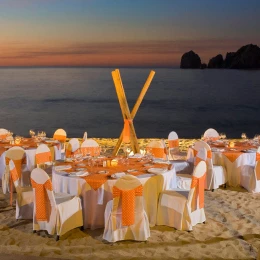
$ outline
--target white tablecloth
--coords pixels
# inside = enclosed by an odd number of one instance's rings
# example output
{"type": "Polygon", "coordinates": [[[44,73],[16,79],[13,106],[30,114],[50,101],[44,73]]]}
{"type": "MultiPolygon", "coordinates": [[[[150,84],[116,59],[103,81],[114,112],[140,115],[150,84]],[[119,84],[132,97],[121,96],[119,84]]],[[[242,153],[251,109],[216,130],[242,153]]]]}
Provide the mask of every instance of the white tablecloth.
{"type": "MultiPolygon", "coordinates": [[[[116,181],[115,179],[110,179],[106,182],[96,191],[92,189],[86,182],[85,180],[79,177],[75,177],[63,176],[64,173],[60,172],[56,172],[53,167],[52,181],[54,192],[63,192],[79,196],[82,198],[84,228],[88,228],[95,229],[104,227],[104,214],[106,205],[109,200],[112,200],[112,189],[116,181]],[[100,195],[102,195],[102,200],[100,200],[100,195]]],[[[143,185],[144,206],[149,220],[150,226],[154,226],[156,223],[158,199],[161,191],[168,189],[176,188],[176,172],[174,168],[160,175],[146,174],[137,176],[143,185]]]]}
{"type": "MultiPolygon", "coordinates": [[[[26,168],[28,171],[32,171],[36,166],[35,161],[36,148],[25,149],[26,157],[26,168]]],[[[0,159],[0,179],[2,179],[2,176],[5,170],[6,165],[5,162],[5,156],[6,152],[5,152],[1,154],[0,159]]],[[[56,146],[52,146],[54,147],[55,160],[61,159],[61,149],[56,146]]]]}

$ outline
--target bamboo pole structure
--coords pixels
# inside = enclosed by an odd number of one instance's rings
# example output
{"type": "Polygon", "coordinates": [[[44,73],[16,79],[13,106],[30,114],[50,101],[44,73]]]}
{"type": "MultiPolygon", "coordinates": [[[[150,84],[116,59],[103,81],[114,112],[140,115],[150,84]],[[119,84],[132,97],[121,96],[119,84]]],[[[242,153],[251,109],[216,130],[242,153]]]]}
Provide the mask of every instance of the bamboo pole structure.
{"type": "Polygon", "coordinates": [[[139,147],[135,131],[131,116],[126,98],[122,83],[120,75],[119,70],[114,70],[116,71],[112,72],[112,76],[114,81],[117,94],[123,117],[125,119],[129,120],[130,134],[130,140],[132,148],[132,149],[135,153],[139,152],[139,147]]]}
{"type": "MultiPolygon", "coordinates": [[[[155,74],[155,71],[151,71],[142,89],[134,106],[131,112],[131,117],[133,120],[139,108],[146,93],[155,74]]],[[[121,133],[121,134],[115,147],[113,153],[114,157],[118,152],[119,150],[123,140],[123,129],[121,133]]]]}

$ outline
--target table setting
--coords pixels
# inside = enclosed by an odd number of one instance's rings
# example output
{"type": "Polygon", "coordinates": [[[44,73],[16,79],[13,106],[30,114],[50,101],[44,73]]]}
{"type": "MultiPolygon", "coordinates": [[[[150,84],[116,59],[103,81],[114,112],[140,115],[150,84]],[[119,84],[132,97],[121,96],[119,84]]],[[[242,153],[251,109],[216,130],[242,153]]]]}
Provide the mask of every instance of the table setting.
{"type": "Polygon", "coordinates": [[[144,199],[144,204],[149,220],[151,226],[154,226],[156,222],[157,206],[159,193],[163,190],[177,188],[176,173],[174,167],[169,161],[161,161],[160,163],[149,156],[100,156],[79,156],[67,158],[63,161],[56,161],[52,173],[52,179],[53,187],[55,192],[64,192],[82,197],[84,220],[84,228],[89,228],[94,229],[104,227],[104,211],[107,202],[112,199],[112,189],[118,179],[125,175],[133,175],[137,177],[143,185],[144,191],[143,195],[144,199]]]}

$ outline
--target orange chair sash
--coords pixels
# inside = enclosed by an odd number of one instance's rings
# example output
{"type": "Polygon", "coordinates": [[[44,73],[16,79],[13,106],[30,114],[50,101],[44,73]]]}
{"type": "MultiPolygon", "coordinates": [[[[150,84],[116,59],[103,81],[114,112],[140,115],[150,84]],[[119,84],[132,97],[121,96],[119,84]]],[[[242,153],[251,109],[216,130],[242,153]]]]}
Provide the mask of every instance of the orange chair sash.
{"type": "Polygon", "coordinates": [[[256,153],[256,161],[260,161],[260,153],[256,153]]]}
{"type": "Polygon", "coordinates": [[[174,139],[176,140],[168,140],[169,149],[170,148],[174,148],[179,147],[179,139],[174,139]]]}
{"type": "Polygon", "coordinates": [[[38,164],[42,164],[47,162],[51,162],[52,160],[51,152],[50,151],[48,152],[40,153],[35,155],[37,165],[38,164]]]}
{"type": "Polygon", "coordinates": [[[160,158],[164,158],[165,160],[166,156],[166,152],[165,154],[166,151],[165,150],[167,149],[163,148],[147,147],[146,149],[152,148],[151,149],[151,151],[154,157],[160,158]]]}
{"type": "Polygon", "coordinates": [[[199,157],[195,157],[194,166],[197,166],[199,162],[204,161],[203,159],[199,157]]]}
{"type": "Polygon", "coordinates": [[[10,190],[10,205],[12,205],[13,195],[13,183],[18,180],[19,180],[18,172],[17,171],[16,167],[15,167],[11,170],[10,171],[10,179],[9,183],[10,187],[9,186],[10,190]]]}
{"type": "Polygon", "coordinates": [[[51,191],[53,190],[51,181],[49,178],[44,184],[40,184],[36,183],[32,178],[31,180],[32,186],[35,190],[35,195],[36,215],[36,220],[39,221],[48,221],[51,213],[51,207],[48,195],[46,191],[46,189],[51,191]]]}
{"type": "Polygon", "coordinates": [[[199,209],[204,208],[204,186],[205,184],[206,172],[202,177],[198,178],[194,176],[192,176],[191,190],[193,188],[195,188],[195,191],[193,196],[192,207],[193,211],[197,209],[197,201],[199,198],[199,209]]]}
{"type": "MultiPolygon", "coordinates": [[[[22,164],[26,164],[26,157],[22,158],[24,159],[14,160],[12,161],[14,162],[18,175],[18,177],[21,178],[22,164]]],[[[7,158],[5,158],[6,164],[7,165],[9,165],[10,158],[5,157],[7,158]]]]}
{"type": "Polygon", "coordinates": [[[0,134],[0,139],[6,139],[8,135],[9,134],[0,134]]]}
{"type": "Polygon", "coordinates": [[[54,140],[57,140],[61,142],[65,142],[66,140],[66,136],[62,135],[56,135],[56,133],[53,137],[54,140]]]}
{"type": "MultiPolygon", "coordinates": [[[[212,157],[212,152],[213,151],[209,150],[207,152],[207,158],[211,159],[212,157]]],[[[196,157],[198,152],[197,150],[193,149],[194,157],[196,157]]]]}
{"type": "Polygon", "coordinates": [[[91,156],[95,156],[95,152],[97,151],[97,155],[100,155],[100,147],[81,147],[80,149],[82,154],[84,155],[82,156],[85,156],[89,154],[91,156]]]}
{"type": "Polygon", "coordinates": [[[124,123],[123,136],[123,142],[125,143],[129,143],[130,141],[130,123],[132,123],[132,120],[130,119],[124,119],[124,123]]]}
{"type": "Polygon", "coordinates": [[[134,189],[130,190],[121,190],[115,186],[113,188],[113,198],[120,197],[122,198],[122,225],[125,226],[129,226],[134,224],[135,222],[135,196],[142,196],[143,192],[143,189],[142,184],[134,189]]]}

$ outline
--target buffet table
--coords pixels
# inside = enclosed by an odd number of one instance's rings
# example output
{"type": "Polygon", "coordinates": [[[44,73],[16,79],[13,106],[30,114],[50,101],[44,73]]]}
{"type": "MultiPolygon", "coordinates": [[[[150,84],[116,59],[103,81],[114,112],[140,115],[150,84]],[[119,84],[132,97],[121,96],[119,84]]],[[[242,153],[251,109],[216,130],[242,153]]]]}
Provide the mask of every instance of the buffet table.
{"type": "Polygon", "coordinates": [[[84,228],[96,229],[97,228],[104,228],[104,214],[106,205],[108,201],[112,200],[112,189],[117,179],[115,175],[121,176],[123,173],[135,175],[139,179],[143,186],[144,207],[149,220],[150,226],[154,226],[156,222],[158,198],[161,191],[168,189],[176,188],[176,173],[173,165],[157,164],[146,163],[136,159],[129,159],[129,165],[121,165],[106,167],[94,167],[87,166],[87,162],[83,162],[77,165],[69,163],[65,165],[72,165],[72,168],[65,170],[60,170],[62,168],[53,167],[53,171],[52,178],[53,188],[55,192],[65,192],[74,195],[80,196],[82,199],[83,214],[84,228]],[[85,177],[77,176],[77,168],[84,174],[84,170],[90,172],[96,172],[93,174],[89,174],[85,177]],[[149,173],[147,172],[151,169],[157,168],[159,170],[158,174],[149,173]],[[159,171],[164,168],[165,170],[159,171]]]}

